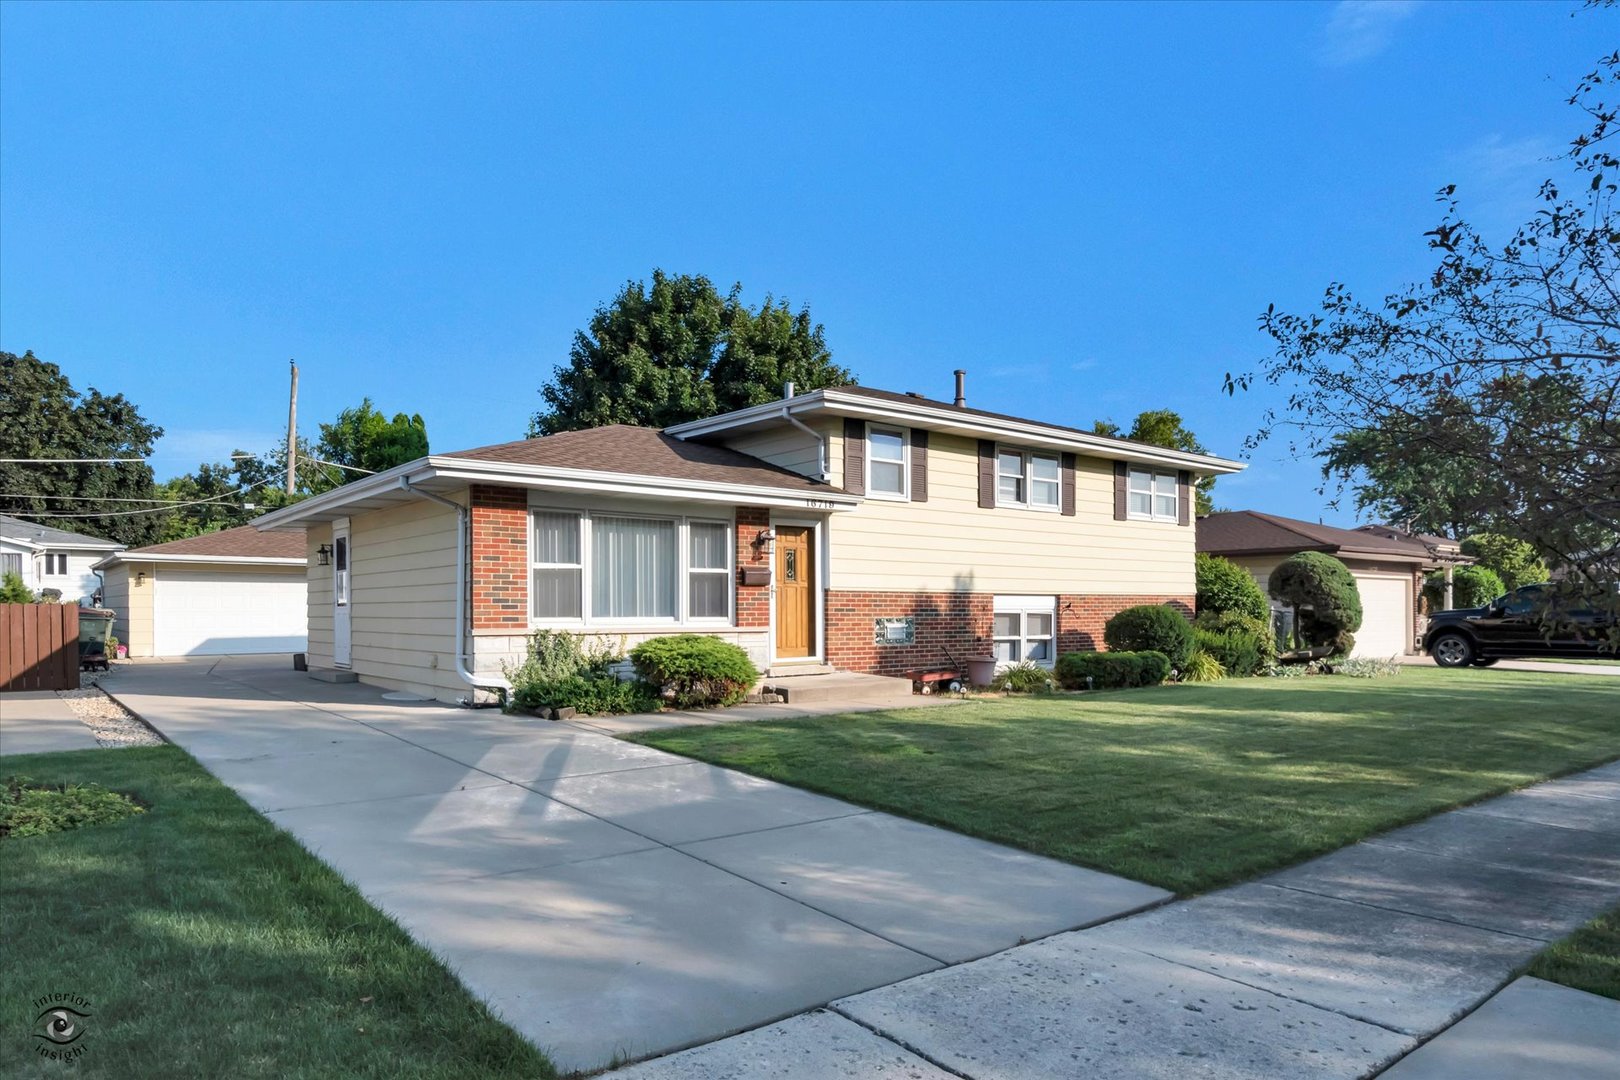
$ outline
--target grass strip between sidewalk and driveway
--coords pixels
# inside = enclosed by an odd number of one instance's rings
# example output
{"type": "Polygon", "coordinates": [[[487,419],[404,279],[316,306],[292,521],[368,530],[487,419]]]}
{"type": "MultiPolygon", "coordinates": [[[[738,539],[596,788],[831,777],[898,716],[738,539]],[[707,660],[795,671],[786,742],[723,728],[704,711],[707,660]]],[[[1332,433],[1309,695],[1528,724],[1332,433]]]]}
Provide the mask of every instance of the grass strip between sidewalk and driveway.
{"type": "Polygon", "coordinates": [[[1610,677],[1479,669],[1456,671],[1414,667],[1388,678],[1246,679],[1107,693],[979,700],[958,706],[656,730],[632,737],[645,744],[1188,894],[1231,884],[1453,807],[1620,756],[1620,687],[1610,677]]]}
{"type": "Polygon", "coordinates": [[[1550,946],[1533,961],[1526,974],[1620,1001],[1620,906],[1600,916],[1571,935],[1550,946]]]}
{"type": "Polygon", "coordinates": [[[173,746],[29,755],[0,759],[0,775],[24,775],[45,784],[96,784],[137,797],[147,810],[119,821],[0,841],[0,913],[6,957],[0,968],[0,994],[11,1035],[0,1041],[0,1076],[63,1075],[64,1066],[38,1053],[52,1044],[30,1032],[40,998],[58,993],[87,1001],[79,1054],[68,1068],[83,1076],[130,1078],[186,1076],[438,1078],[555,1076],[551,1063],[468,993],[448,970],[342,879],[173,746]]]}

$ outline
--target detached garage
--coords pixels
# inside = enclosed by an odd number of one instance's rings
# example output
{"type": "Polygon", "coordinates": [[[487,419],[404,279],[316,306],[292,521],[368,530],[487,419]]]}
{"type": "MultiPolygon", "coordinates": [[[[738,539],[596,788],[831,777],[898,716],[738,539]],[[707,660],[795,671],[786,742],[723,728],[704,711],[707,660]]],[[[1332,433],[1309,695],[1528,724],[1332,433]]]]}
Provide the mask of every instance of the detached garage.
{"type": "Polygon", "coordinates": [[[1265,592],[1273,569],[1286,558],[1301,551],[1319,551],[1342,560],[1355,578],[1363,607],[1363,625],[1355,634],[1354,656],[1385,658],[1415,653],[1420,634],[1417,598],[1424,572],[1460,560],[1456,543],[1440,537],[1423,537],[1376,525],[1350,530],[1253,511],[1213,513],[1197,520],[1197,551],[1227,558],[1250,572],[1265,592]]]}
{"type": "Polygon", "coordinates": [[[269,532],[243,527],[116,553],[93,566],[105,576],[104,605],[116,612],[113,632],[134,657],[304,652],[307,647],[307,570],[303,533],[269,532]]]}

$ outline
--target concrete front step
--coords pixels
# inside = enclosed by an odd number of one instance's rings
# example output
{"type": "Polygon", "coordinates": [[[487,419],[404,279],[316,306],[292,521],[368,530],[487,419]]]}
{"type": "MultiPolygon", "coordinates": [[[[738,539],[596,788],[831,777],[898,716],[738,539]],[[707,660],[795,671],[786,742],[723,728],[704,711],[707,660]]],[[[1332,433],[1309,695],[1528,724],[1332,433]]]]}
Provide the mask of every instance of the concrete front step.
{"type": "Polygon", "coordinates": [[[358,675],[352,671],[340,669],[320,668],[308,668],[308,674],[310,678],[329,683],[337,684],[358,682],[358,675]]]}
{"type": "Polygon", "coordinates": [[[907,704],[913,697],[911,681],[904,679],[849,672],[834,671],[829,673],[771,677],[764,679],[764,689],[780,694],[790,704],[845,701],[868,703],[890,701],[907,704]]]}

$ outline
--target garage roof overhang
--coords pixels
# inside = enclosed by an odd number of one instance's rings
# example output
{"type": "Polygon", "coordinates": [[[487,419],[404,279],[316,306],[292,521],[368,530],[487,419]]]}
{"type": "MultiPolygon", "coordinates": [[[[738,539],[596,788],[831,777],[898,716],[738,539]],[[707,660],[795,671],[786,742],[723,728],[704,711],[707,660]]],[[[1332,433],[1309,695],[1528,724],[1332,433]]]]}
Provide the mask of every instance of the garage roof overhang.
{"type": "Polygon", "coordinates": [[[793,489],[744,484],[728,484],[679,478],[479,460],[471,458],[430,456],[339,487],[260,517],[251,523],[260,530],[298,529],[417,500],[413,488],[453,499],[473,483],[568,493],[589,493],[644,498],[659,498],[733,506],[745,505],[831,512],[854,510],[861,502],[860,497],[833,490],[804,493],[793,489]]]}
{"type": "Polygon", "coordinates": [[[252,566],[306,566],[306,559],[291,557],[202,555],[198,554],[145,554],[120,552],[100,560],[92,565],[93,570],[103,570],[123,564],[147,563],[252,566]]]}

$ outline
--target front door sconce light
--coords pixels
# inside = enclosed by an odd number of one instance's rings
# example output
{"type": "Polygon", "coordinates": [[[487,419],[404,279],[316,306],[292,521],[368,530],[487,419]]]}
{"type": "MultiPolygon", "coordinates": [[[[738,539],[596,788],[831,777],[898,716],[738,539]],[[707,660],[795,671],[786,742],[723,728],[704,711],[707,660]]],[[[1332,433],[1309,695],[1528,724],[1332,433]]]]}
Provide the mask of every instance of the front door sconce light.
{"type": "Polygon", "coordinates": [[[330,565],[333,548],[328,544],[322,544],[316,551],[319,564],[323,566],[330,565]]]}
{"type": "Polygon", "coordinates": [[[753,543],[756,548],[760,547],[775,540],[777,535],[774,529],[767,527],[758,533],[753,543]]]}

